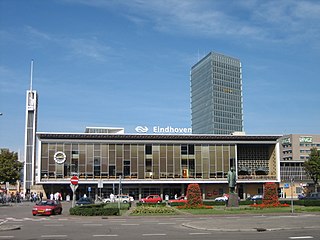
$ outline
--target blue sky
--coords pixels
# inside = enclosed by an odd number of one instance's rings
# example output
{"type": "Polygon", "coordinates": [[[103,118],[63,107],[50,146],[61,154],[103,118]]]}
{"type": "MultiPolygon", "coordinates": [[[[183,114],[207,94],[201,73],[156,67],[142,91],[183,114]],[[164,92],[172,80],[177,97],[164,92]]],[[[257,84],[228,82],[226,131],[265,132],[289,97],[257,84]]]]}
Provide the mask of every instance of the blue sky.
{"type": "Polygon", "coordinates": [[[241,59],[243,76],[244,129],[247,134],[320,134],[319,120],[320,54],[320,1],[268,0],[227,1],[219,0],[126,0],[53,0],[49,1],[33,0],[0,0],[0,113],[0,148],[5,147],[23,153],[26,91],[30,86],[30,62],[34,59],[33,89],[39,93],[38,132],[84,132],[85,126],[99,126],[124,127],[127,133],[132,133],[137,125],[191,127],[190,96],[190,67],[211,50],[241,59]]]}

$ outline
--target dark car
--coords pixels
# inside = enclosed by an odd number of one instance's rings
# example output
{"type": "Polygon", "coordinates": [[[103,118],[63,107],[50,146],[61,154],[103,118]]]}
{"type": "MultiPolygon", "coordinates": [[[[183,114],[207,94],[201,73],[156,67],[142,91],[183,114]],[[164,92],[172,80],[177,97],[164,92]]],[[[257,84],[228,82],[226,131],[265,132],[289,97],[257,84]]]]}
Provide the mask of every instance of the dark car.
{"type": "Polygon", "coordinates": [[[62,213],[62,206],[60,202],[55,200],[44,200],[36,203],[36,205],[32,208],[32,212],[33,216],[38,215],[46,215],[48,216],[62,213]]]}
{"type": "Polygon", "coordinates": [[[81,197],[77,202],[76,200],[76,205],[79,206],[91,204],[94,204],[94,200],[92,198],[88,197],[81,197]]]}
{"type": "Polygon", "coordinates": [[[320,192],[312,192],[314,193],[310,193],[310,195],[308,195],[302,199],[305,200],[320,200],[320,192]]]}

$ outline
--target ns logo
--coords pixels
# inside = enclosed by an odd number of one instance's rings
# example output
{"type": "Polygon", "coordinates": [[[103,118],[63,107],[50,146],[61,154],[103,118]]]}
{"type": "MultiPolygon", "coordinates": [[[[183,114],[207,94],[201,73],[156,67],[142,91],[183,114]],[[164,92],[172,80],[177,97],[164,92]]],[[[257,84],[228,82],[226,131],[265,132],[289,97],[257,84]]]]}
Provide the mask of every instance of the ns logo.
{"type": "Polygon", "coordinates": [[[140,133],[144,133],[148,132],[149,128],[148,130],[148,127],[144,126],[137,126],[135,129],[136,132],[140,133]]]}

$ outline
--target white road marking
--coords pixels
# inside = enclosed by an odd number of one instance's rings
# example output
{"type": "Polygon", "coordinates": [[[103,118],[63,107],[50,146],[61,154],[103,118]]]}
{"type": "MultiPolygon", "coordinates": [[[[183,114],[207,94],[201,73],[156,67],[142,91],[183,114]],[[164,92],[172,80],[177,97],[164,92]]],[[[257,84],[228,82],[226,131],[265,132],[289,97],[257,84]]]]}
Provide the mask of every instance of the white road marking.
{"type": "Polygon", "coordinates": [[[103,224],[83,224],[83,226],[103,226],[103,224]]]}
{"type": "Polygon", "coordinates": [[[168,234],[164,234],[158,233],[160,234],[142,234],[142,236],[165,236],[168,234]]]}
{"type": "Polygon", "coordinates": [[[125,226],[136,226],[141,224],[135,224],[125,223],[120,225],[125,226]]]}
{"type": "Polygon", "coordinates": [[[208,235],[212,233],[205,233],[201,232],[203,233],[189,233],[189,235],[208,235]]]}
{"type": "Polygon", "coordinates": [[[9,220],[4,220],[4,221],[0,223],[0,225],[1,225],[7,222],[9,220]]]}
{"type": "Polygon", "coordinates": [[[298,237],[289,237],[289,239],[312,239],[315,237],[309,236],[302,236],[298,237]]]}
{"type": "Polygon", "coordinates": [[[175,225],[177,223],[173,223],[167,222],[169,223],[164,222],[166,223],[157,223],[160,225],[175,225]]]}
{"type": "Polygon", "coordinates": [[[117,237],[120,235],[114,234],[110,234],[106,235],[93,235],[93,237],[117,237]]]}
{"type": "Polygon", "coordinates": [[[0,239],[13,239],[15,237],[13,236],[0,236],[0,239]]]}

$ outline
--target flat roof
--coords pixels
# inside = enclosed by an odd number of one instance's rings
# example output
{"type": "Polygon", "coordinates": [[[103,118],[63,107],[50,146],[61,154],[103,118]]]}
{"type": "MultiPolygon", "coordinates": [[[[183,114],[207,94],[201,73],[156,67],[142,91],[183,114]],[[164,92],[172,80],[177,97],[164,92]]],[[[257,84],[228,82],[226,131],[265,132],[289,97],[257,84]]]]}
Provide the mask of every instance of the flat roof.
{"type": "Polygon", "coordinates": [[[85,140],[136,140],[160,140],[164,141],[168,140],[181,141],[179,140],[186,141],[186,140],[193,141],[249,141],[277,141],[283,135],[224,135],[186,134],[132,134],[112,134],[90,133],[60,133],[38,132],[37,137],[43,140],[46,139],[54,139],[85,140]]]}

